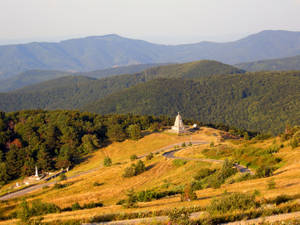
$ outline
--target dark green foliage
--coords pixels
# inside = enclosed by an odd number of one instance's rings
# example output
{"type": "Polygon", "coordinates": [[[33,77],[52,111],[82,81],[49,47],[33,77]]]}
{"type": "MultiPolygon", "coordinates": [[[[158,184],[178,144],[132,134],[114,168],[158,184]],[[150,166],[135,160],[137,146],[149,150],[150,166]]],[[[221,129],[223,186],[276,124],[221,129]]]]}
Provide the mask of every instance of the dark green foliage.
{"type": "MultiPolygon", "coordinates": [[[[144,129],[149,129],[152,123],[159,123],[170,126],[171,120],[167,117],[139,116],[133,115],[117,115],[103,116],[85,112],[73,111],[49,111],[34,110],[30,111],[23,111],[12,113],[6,113],[0,112],[0,184],[4,184],[9,181],[20,177],[34,174],[36,164],[40,173],[63,168],[70,168],[81,161],[85,157],[84,155],[101,147],[101,143],[108,142],[108,130],[112,133],[110,128],[117,126],[120,130],[116,133],[121,133],[125,138],[125,130],[130,126],[136,124],[144,129]]],[[[112,139],[120,137],[116,134],[112,139]]]]}
{"type": "Polygon", "coordinates": [[[184,141],[181,146],[182,147],[184,147],[182,148],[186,147],[186,143],[184,141]]]}
{"type": "Polygon", "coordinates": [[[172,162],[172,164],[176,167],[180,167],[186,164],[188,162],[186,160],[178,159],[174,159],[172,162]]]}
{"type": "Polygon", "coordinates": [[[71,207],[72,211],[74,211],[82,209],[78,202],[77,202],[73,204],[72,205],[71,207]]]}
{"type": "Polygon", "coordinates": [[[194,179],[199,180],[203,179],[203,178],[207,177],[216,172],[216,170],[215,169],[203,168],[204,169],[200,169],[196,174],[194,177],[194,179]]]}
{"type": "Polygon", "coordinates": [[[130,125],[127,129],[128,134],[131,139],[136,140],[140,139],[142,136],[140,126],[137,124],[134,124],[130,125]]]}
{"type": "Polygon", "coordinates": [[[146,171],[145,165],[144,165],[143,161],[139,160],[136,164],[132,164],[130,167],[126,167],[124,173],[123,172],[123,177],[129,177],[136,176],[144,172],[145,171],[146,171]]]}
{"type": "Polygon", "coordinates": [[[255,197],[254,195],[239,193],[224,193],[221,198],[213,199],[207,209],[211,214],[221,213],[227,213],[236,210],[245,210],[258,207],[259,203],[255,201],[255,197]]]}
{"type": "Polygon", "coordinates": [[[32,217],[31,211],[30,210],[30,206],[29,208],[28,204],[25,199],[23,199],[19,206],[19,208],[17,212],[17,218],[20,219],[20,220],[22,224],[26,224],[30,221],[30,217],[32,217]]]}
{"type": "Polygon", "coordinates": [[[133,154],[135,155],[131,155],[130,158],[130,160],[133,161],[137,159],[138,158],[137,155],[133,154]]]}
{"type": "Polygon", "coordinates": [[[192,190],[194,191],[203,189],[202,183],[196,180],[197,181],[192,181],[191,186],[192,190]]]}
{"type": "Polygon", "coordinates": [[[66,187],[67,185],[66,184],[54,183],[56,184],[52,187],[55,189],[61,189],[66,187]]]}
{"type": "MultiPolygon", "coordinates": [[[[156,79],[119,92],[111,95],[84,108],[92,111],[105,114],[114,113],[129,113],[156,115],[176,115],[176,112],[181,111],[184,117],[217,124],[225,124],[249,130],[254,130],[264,132],[270,132],[277,134],[283,131],[287,123],[294,125],[299,124],[300,115],[298,110],[300,103],[300,72],[257,72],[255,73],[248,73],[241,75],[215,76],[207,78],[203,78],[198,82],[194,80],[170,79],[156,79]]],[[[268,135],[261,135],[256,138],[262,140],[269,137],[268,135]]]]}
{"type": "Polygon", "coordinates": [[[110,167],[112,165],[112,161],[110,157],[105,157],[104,160],[103,165],[106,167],[110,167]]]}
{"type": "Polygon", "coordinates": [[[299,140],[296,138],[292,138],[290,142],[290,144],[292,148],[293,149],[298,147],[299,145],[299,140]]]}
{"type": "Polygon", "coordinates": [[[108,137],[111,141],[116,141],[120,142],[125,140],[126,136],[126,135],[123,128],[120,124],[114,124],[108,127],[107,135],[108,137]]]}
{"type": "Polygon", "coordinates": [[[38,216],[47,214],[52,213],[57,213],[61,211],[61,209],[57,206],[55,204],[49,203],[44,203],[40,200],[39,199],[37,200],[32,201],[31,212],[32,215],[34,216],[38,216]]]}

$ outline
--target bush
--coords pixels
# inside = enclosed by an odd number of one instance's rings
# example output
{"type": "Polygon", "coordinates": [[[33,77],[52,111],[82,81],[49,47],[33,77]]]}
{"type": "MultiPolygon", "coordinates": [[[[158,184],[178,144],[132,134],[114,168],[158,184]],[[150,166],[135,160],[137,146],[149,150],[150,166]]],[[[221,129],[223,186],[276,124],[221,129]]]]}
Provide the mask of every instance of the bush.
{"type": "Polygon", "coordinates": [[[172,161],[172,164],[177,167],[180,167],[186,164],[188,162],[185,160],[180,159],[176,159],[172,161]]]}
{"type": "Polygon", "coordinates": [[[59,180],[62,181],[66,180],[67,179],[67,175],[66,177],[65,173],[61,173],[59,176],[59,180]]]}
{"type": "Polygon", "coordinates": [[[246,210],[251,208],[255,208],[259,206],[259,203],[255,201],[255,195],[246,194],[240,193],[233,193],[229,194],[224,192],[223,196],[217,199],[213,199],[209,205],[207,209],[211,214],[221,213],[222,214],[236,210],[246,210]]]}
{"type": "Polygon", "coordinates": [[[140,126],[137,124],[133,124],[131,125],[127,128],[127,130],[128,134],[131,139],[136,140],[140,139],[142,137],[141,130],[140,126]]]}
{"type": "Polygon", "coordinates": [[[123,177],[130,177],[138,175],[142,173],[146,170],[144,163],[140,160],[135,164],[133,164],[129,167],[126,167],[124,173],[123,172],[123,177]]]}
{"type": "Polygon", "coordinates": [[[183,207],[183,209],[178,209],[176,208],[171,211],[170,211],[168,215],[170,222],[170,224],[175,225],[189,225],[190,223],[189,216],[190,218],[190,213],[187,209],[186,211],[183,207]]]}
{"type": "Polygon", "coordinates": [[[204,169],[201,169],[198,171],[194,177],[194,179],[199,180],[200,180],[213,174],[216,172],[216,169],[202,168],[204,169]]]}
{"type": "Polygon", "coordinates": [[[268,166],[261,166],[263,167],[259,167],[256,171],[256,177],[261,178],[269,177],[273,175],[273,171],[276,170],[272,167],[268,166]]]}
{"type": "Polygon", "coordinates": [[[276,205],[280,205],[279,204],[287,202],[291,200],[292,198],[286,195],[280,195],[276,197],[272,202],[276,204],[276,205]]]}
{"type": "Polygon", "coordinates": [[[298,139],[294,138],[292,140],[291,138],[290,145],[292,148],[293,149],[298,147],[299,146],[299,142],[298,139]]]}
{"type": "Polygon", "coordinates": [[[268,181],[267,186],[269,190],[274,189],[276,188],[276,184],[274,180],[275,179],[272,179],[268,181]]]}
{"type": "Polygon", "coordinates": [[[186,147],[186,143],[184,141],[181,146],[182,147],[184,147],[182,148],[186,147]]]}
{"type": "Polygon", "coordinates": [[[61,189],[67,186],[65,184],[55,183],[56,184],[52,187],[55,189],[61,189]]]}
{"type": "Polygon", "coordinates": [[[181,201],[189,201],[196,200],[197,198],[197,196],[193,189],[192,189],[191,185],[186,185],[184,189],[184,191],[181,195],[181,201]]]}
{"type": "Polygon", "coordinates": [[[112,161],[110,157],[105,157],[104,159],[104,163],[103,163],[105,167],[110,167],[112,165],[112,161]]]}
{"type": "Polygon", "coordinates": [[[201,182],[197,181],[193,181],[191,184],[191,187],[193,191],[199,190],[203,189],[201,182]]]}
{"type": "Polygon", "coordinates": [[[130,160],[133,161],[134,161],[138,158],[137,155],[134,154],[130,156],[130,160]]]}
{"type": "Polygon", "coordinates": [[[97,187],[95,186],[101,186],[105,183],[101,183],[95,182],[94,181],[93,186],[97,187]]]}
{"type": "Polygon", "coordinates": [[[128,190],[126,195],[127,195],[128,198],[125,201],[123,205],[123,207],[128,208],[136,208],[137,206],[137,198],[135,193],[133,189],[129,189],[131,190],[128,190]]]}
{"type": "Polygon", "coordinates": [[[153,153],[149,153],[146,157],[146,160],[150,160],[154,157],[153,153]]]}
{"type": "Polygon", "coordinates": [[[78,202],[74,203],[71,207],[72,211],[74,211],[82,209],[78,202]]]}

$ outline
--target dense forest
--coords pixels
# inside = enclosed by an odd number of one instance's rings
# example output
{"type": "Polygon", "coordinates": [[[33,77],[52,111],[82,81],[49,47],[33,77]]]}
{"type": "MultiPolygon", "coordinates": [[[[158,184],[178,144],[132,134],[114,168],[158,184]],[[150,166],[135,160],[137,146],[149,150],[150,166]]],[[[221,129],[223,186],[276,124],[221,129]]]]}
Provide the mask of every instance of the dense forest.
{"type": "Polygon", "coordinates": [[[83,113],[76,111],[48,111],[34,110],[9,113],[0,112],[0,183],[3,184],[18,177],[34,174],[34,168],[36,164],[40,171],[49,171],[57,169],[71,167],[82,160],[84,155],[92,152],[108,144],[113,141],[122,141],[128,138],[134,139],[141,136],[141,131],[146,129],[154,131],[163,126],[170,125],[173,121],[167,117],[120,115],[103,116],[89,113],[83,113]]]}
{"type": "Polygon", "coordinates": [[[243,71],[234,67],[214,61],[198,61],[190,63],[161,66],[148,69],[140,73],[114,76],[98,80],[93,78],[78,76],[72,76],[64,77],[45,82],[24,88],[14,92],[0,94],[0,110],[5,111],[14,111],[26,109],[78,109],[90,102],[93,102],[102,98],[108,95],[126,88],[158,78],[191,78],[198,79],[215,74],[224,74],[241,73],[243,71]]]}
{"type": "Polygon", "coordinates": [[[171,79],[156,79],[109,96],[103,99],[83,107],[86,110],[102,114],[111,113],[130,113],[157,115],[176,115],[176,112],[180,111],[184,117],[193,118],[203,122],[222,123],[232,126],[259,131],[277,133],[281,132],[287,124],[295,125],[300,124],[300,72],[257,72],[238,75],[214,76],[197,81],[193,80],[171,79]]]}

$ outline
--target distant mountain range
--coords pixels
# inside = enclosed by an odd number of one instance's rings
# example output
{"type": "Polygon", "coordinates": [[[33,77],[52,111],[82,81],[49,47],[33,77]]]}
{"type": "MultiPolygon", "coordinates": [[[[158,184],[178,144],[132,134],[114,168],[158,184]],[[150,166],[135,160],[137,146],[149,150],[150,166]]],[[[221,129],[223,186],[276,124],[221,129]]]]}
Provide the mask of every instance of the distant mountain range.
{"type": "Polygon", "coordinates": [[[177,46],[155,44],[144,41],[125,38],[115,35],[109,35],[68,40],[57,43],[35,43],[12,45],[0,46],[0,77],[2,80],[28,70],[56,70],[74,72],[95,70],[118,66],[123,66],[135,64],[170,63],[171,62],[185,62],[206,59],[215,60],[230,64],[276,58],[288,57],[298,55],[300,55],[300,32],[278,31],[264,31],[233,42],[224,43],[202,42],[194,44],[176,45],[177,46]]]}
{"type": "Polygon", "coordinates": [[[249,71],[283,71],[300,70],[300,55],[297,56],[277,59],[268,60],[264,60],[252,62],[237,64],[235,66],[242,69],[249,71]]]}

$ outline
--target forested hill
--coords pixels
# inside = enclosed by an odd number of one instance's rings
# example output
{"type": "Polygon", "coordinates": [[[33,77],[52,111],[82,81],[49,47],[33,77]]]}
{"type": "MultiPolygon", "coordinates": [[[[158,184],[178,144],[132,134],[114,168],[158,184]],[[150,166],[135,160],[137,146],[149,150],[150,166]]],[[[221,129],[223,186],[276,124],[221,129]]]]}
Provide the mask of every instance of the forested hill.
{"type": "Polygon", "coordinates": [[[283,71],[300,70],[300,54],[299,56],[284,58],[269,60],[264,60],[251,62],[243,63],[235,65],[236,66],[247,71],[283,71]]]}
{"type": "Polygon", "coordinates": [[[157,115],[175,115],[179,110],[184,117],[192,118],[202,121],[216,123],[222,123],[252,130],[277,133],[283,130],[286,124],[300,124],[300,72],[257,72],[255,73],[248,73],[239,75],[215,76],[204,78],[199,82],[191,80],[173,79],[159,79],[151,81],[111,95],[97,102],[91,103],[82,109],[102,114],[115,113],[131,113],[157,115]]]}
{"type": "Polygon", "coordinates": [[[34,109],[38,108],[45,109],[74,109],[79,108],[86,104],[100,99],[108,95],[126,88],[158,78],[190,78],[192,77],[196,79],[214,74],[230,73],[241,73],[243,71],[232,66],[213,61],[199,61],[190,63],[161,66],[145,70],[145,71],[131,75],[122,75],[105,78],[99,80],[92,78],[77,76],[72,76],[56,79],[27,87],[13,92],[0,94],[0,110],[7,111],[14,111],[24,109],[34,109]]]}
{"type": "Polygon", "coordinates": [[[26,86],[32,85],[61,77],[73,75],[74,76],[81,76],[97,78],[102,78],[111,76],[115,75],[126,74],[131,74],[141,72],[146,69],[160,65],[158,64],[138,64],[140,65],[135,65],[99,70],[88,72],[83,72],[77,73],[65,71],[40,70],[32,70],[24,72],[20,74],[4,80],[1,80],[0,85],[0,92],[4,92],[11,91],[22,88],[26,86]]]}
{"type": "Polygon", "coordinates": [[[14,45],[0,46],[0,78],[11,76],[32,69],[46,70],[81,71],[88,71],[108,68],[116,66],[123,66],[137,64],[180,62],[185,62],[203,59],[207,59],[220,61],[224,63],[234,64],[243,62],[294,56],[300,54],[300,32],[278,31],[264,31],[259,33],[251,35],[238,41],[224,43],[202,42],[193,44],[177,45],[176,46],[155,44],[140,40],[137,40],[121,37],[117,35],[109,35],[83,38],[68,40],[57,43],[34,43],[14,45]]]}

